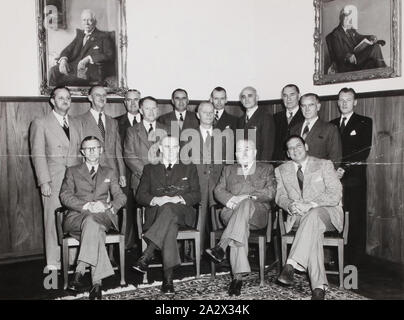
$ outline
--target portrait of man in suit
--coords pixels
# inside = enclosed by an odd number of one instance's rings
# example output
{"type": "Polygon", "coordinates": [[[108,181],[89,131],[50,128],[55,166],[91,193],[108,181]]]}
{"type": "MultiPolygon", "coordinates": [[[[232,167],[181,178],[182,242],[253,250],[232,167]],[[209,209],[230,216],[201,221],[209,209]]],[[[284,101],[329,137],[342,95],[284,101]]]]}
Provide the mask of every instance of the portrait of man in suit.
{"type": "Polygon", "coordinates": [[[96,26],[97,24],[97,19],[93,10],[89,9],[84,9],[80,14],[82,29],[76,29],[76,35],[72,42],[62,50],[60,54],[56,59],[57,64],[51,67],[49,74],[49,86],[56,86],[61,85],[74,86],[104,85],[104,80],[109,76],[114,76],[116,71],[115,68],[115,43],[108,32],[99,30],[96,26]]]}
{"type": "Polygon", "coordinates": [[[372,145],[372,136],[373,122],[371,118],[357,114],[354,110],[357,104],[356,93],[352,88],[342,88],[338,95],[338,105],[340,113],[340,117],[330,121],[339,128],[342,142],[342,160],[337,172],[341,178],[343,186],[343,201],[344,209],[350,212],[350,240],[347,246],[347,252],[351,260],[359,254],[365,253],[366,240],[367,206],[367,186],[366,163],[370,153],[372,145]]]}
{"type": "Polygon", "coordinates": [[[101,86],[94,86],[89,89],[88,99],[91,104],[90,109],[85,113],[77,117],[81,124],[83,136],[96,136],[103,144],[103,152],[100,160],[101,164],[109,167],[113,169],[119,181],[121,187],[126,187],[126,170],[122,153],[122,146],[119,133],[118,122],[110,116],[105,113],[105,108],[107,104],[107,93],[105,88],[101,86]]]}
{"type": "MultiPolygon", "coordinates": [[[[130,89],[125,93],[124,104],[126,111],[126,113],[114,119],[118,120],[118,126],[122,149],[124,151],[124,143],[127,129],[134,126],[137,123],[141,123],[142,117],[139,111],[139,102],[142,94],[136,89],[130,89]]],[[[123,190],[127,197],[127,201],[126,205],[127,209],[127,229],[125,235],[126,244],[125,245],[126,249],[130,249],[136,246],[136,231],[135,208],[134,197],[131,185],[131,172],[126,162],[126,179],[127,183],[123,190]]]]}
{"type": "Polygon", "coordinates": [[[268,213],[270,209],[270,202],[274,199],[276,189],[273,165],[256,161],[257,150],[255,144],[252,140],[238,140],[236,146],[236,157],[238,163],[224,167],[219,182],[214,191],[215,197],[224,207],[221,212],[220,216],[226,227],[222,235],[220,242],[213,248],[205,250],[215,262],[222,262],[225,256],[226,249],[230,246],[230,263],[233,277],[228,290],[229,295],[240,295],[241,293],[243,275],[250,273],[251,269],[248,259],[248,246],[249,230],[257,230],[265,228],[268,222],[268,213]]]}
{"type": "Polygon", "coordinates": [[[304,118],[301,110],[299,107],[300,91],[296,84],[288,84],[283,87],[281,95],[285,110],[278,112],[274,115],[275,127],[276,131],[275,138],[275,143],[274,160],[278,161],[274,165],[279,165],[283,163],[284,160],[286,160],[286,150],[284,150],[285,141],[290,134],[290,129],[294,126],[304,121],[304,118]]]}
{"type": "Polygon", "coordinates": [[[103,150],[101,141],[96,136],[89,136],[83,139],[81,146],[81,151],[86,162],[67,169],[60,193],[60,198],[63,205],[69,210],[63,222],[63,229],[72,236],[80,240],[80,247],[73,281],[69,285],[69,290],[78,291],[83,288],[83,278],[86,268],[91,268],[92,287],[89,294],[89,300],[102,299],[101,287],[103,279],[114,274],[105,246],[106,232],[110,229],[119,230],[117,211],[126,204],[126,197],[119,186],[117,177],[111,168],[101,165],[99,160],[103,150]]]}
{"type": "Polygon", "coordinates": [[[147,230],[144,234],[144,238],[148,244],[146,249],[132,268],[143,273],[147,271],[149,263],[157,249],[161,250],[163,263],[164,276],[161,290],[165,294],[171,295],[175,293],[173,281],[174,268],[181,263],[177,243],[177,237],[179,226],[195,227],[196,219],[196,211],[194,207],[199,203],[201,195],[197,170],[194,164],[183,164],[179,158],[179,141],[177,137],[167,136],[161,140],[160,148],[162,156],[160,162],[156,164],[147,164],[144,168],[142,177],[136,197],[138,203],[146,207],[146,219],[143,229],[147,230]]]}
{"type": "Polygon", "coordinates": [[[300,97],[300,106],[304,117],[304,121],[297,124],[290,129],[290,134],[295,135],[300,135],[306,142],[309,147],[309,154],[312,156],[323,159],[327,159],[333,161],[335,168],[338,168],[342,153],[341,139],[338,130],[336,126],[320,119],[318,115],[321,105],[318,95],[311,93],[307,93],[300,97]]]}
{"type": "Polygon", "coordinates": [[[59,193],[65,173],[67,167],[73,166],[81,162],[80,149],[80,145],[82,137],[82,132],[80,122],[67,114],[71,106],[71,98],[69,89],[65,87],[56,87],[51,94],[49,103],[52,107],[52,111],[40,118],[35,119],[31,124],[29,137],[31,150],[31,157],[37,180],[42,196],[44,224],[45,249],[46,261],[48,270],[55,269],[60,269],[61,265],[60,254],[60,248],[58,244],[55,220],[55,210],[61,206],[59,198],[59,193]]]}
{"type": "Polygon", "coordinates": [[[328,284],[325,272],[323,246],[323,232],[337,230],[341,233],[343,226],[342,193],[342,186],[331,161],[309,156],[309,147],[300,135],[291,135],[286,142],[286,147],[288,155],[291,160],[281,165],[275,169],[275,173],[277,185],[275,201],[288,214],[285,227],[287,233],[294,229],[296,233],[287,261],[278,279],[280,283],[289,286],[293,284],[295,269],[304,272],[308,272],[312,290],[312,300],[323,300],[328,284]]]}
{"type": "Polygon", "coordinates": [[[213,126],[223,131],[228,128],[232,129],[234,132],[237,128],[238,118],[228,113],[225,109],[227,102],[227,95],[226,90],[222,87],[216,87],[211,91],[210,101],[213,105],[215,110],[214,118],[214,122],[213,126]]]}
{"type": "Polygon", "coordinates": [[[265,108],[258,106],[259,97],[255,88],[249,86],[244,88],[241,92],[239,97],[241,103],[245,109],[246,113],[244,117],[239,118],[238,125],[238,129],[244,129],[244,138],[249,139],[254,139],[257,149],[257,161],[264,161],[268,162],[272,161],[275,147],[275,125],[273,117],[265,108]],[[249,135],[253,135],[250,138],[249,135]]]}

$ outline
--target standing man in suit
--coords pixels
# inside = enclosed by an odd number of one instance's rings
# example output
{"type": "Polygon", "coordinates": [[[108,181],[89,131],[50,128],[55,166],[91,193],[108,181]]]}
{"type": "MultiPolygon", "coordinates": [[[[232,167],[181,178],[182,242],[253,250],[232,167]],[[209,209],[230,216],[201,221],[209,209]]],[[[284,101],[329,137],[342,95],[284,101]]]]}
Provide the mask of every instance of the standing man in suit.
{"type": "Polygon", "coordinates": [[[173,91],[172,96],[172,103],[174,107],[174,110],[168,113],[163,115],[159,118],[159,122],[166,125],[170,128],[170,135],[176,136],[180,137],[181,131],[188,129],[198,129],[199,123],[197,118],[194,112],[187,110],[188,104],[189,104],[188,93],[184,89],[178,88],[173,91]]]}
{"type": "Polygon", "coordinates": [[[282,88],[282,98],[285,110],[279,112],[274,115],[275,127],[276,128],[274,160],[278,161],[277,165],[282,164],[286,159],[286,152],[284,149],[285,141],[290,134],[290,129],[294,126],[303,122],[304,118],[301,110],[299,107],[300,89],[294,84],[288,84],[282,88]]]}
{"type": "Polygon", "coordinates": [[[240,100],[246,111],[246,116],[239,118],[238,128],[244,130],[244,139],[253,139],[257,148],[257,155],[256,157],[257,161],[263,161],[268,162],[272,161],[273,154],[275,146],[275,124],[272,115],[265,110],[265,108],[258,106],[259,97],[255,88],[251,87],[245,87],[240,94],[240,100]],[[254,136],[248,137],[253,133],[254,136]]]}
{"type": "Polygon", "coordinates": [[[136,198],[139,204],[146,206],[146,215],[144,239],[148,242],[148,246],[133,268],[143,273],[147,271],[148,265],[156,249],[160,249],[162,253],[164,274],[162,292],[166,294],[174,294],[173,275],[174,268],[181,263],[176,240],[179,227],[183,226],[194,227],[196,222],[196,213],[193,207],[200,202],[200,190],[197,170],[194,164],[183,164],[179,159],[179,142],[177,137],[169,136],[162,139],[160,148],[162,155],[161,162],[157,164],[149,164],[145,166],[141,181],[136,198]]]}
{"type": "Polygon", "coordinates": [[[256,157],[257,151],[253,140],[238,140],[236,147],[236,156],[238,164],[234,164],[224,168],[219,182],[214,191],[216,198],[225,206],[221,212],[221,217],[226,226],[219,243],[213,248],[205,250],[213,258],[215,262],[221,262],[224,258],[227,247],[230,247],[230,263],[232,270],[233,278],[228,291],[229,295],[240,295],[241,291],[243,274],[251,272],[251,270],[248,259],[248,246],[249,230],[257,230],[265,228],[268,223],[268,213],[271,209],[270,202],[274,198],[276,189],[274,173],[272,165],[267,163],[256,163],[256,157]]]}
{"type": "Polygon", "coordinates": [[[102,279],[114,274],[105,246],[106,232],[110,229],[118,230],[117,211],[126,204],[126,197],[119,186],[117,178],[111,168],[101,165],[99,161],[103,150],[101,142],[97,137],[90,136],[83,139],[81,150],[86,162],[68,169],[61,188],[60,197],[62,203],[69,211],[64,220],[63,228],[65,232],[80,240],[80,249],[73,281],[68,288],[73,291],[78,291],[82,286],[82,280],[86,267],[91,267],[92,286],[89,296],[89,300],[101,299],[101,291],[102,279]]]}
{"type": "Polygon", "coordinates": [[[44,228],[46,261],[48,270],[53,269],[60,269],[61,265],[60,256],[60,248],[58,244],[55,220],[55,210],[61,206],[59,199],[59,195],[66,168],[77,164],[81,162],[81,158],[79,154],[82,133],[80,123],[74,118],[68,115],[71,104],[71,97],[69,89],[65,87],[56,87],[52,92],[50,98],[50,104],[53,110],[44,117],[35,119],[32,123],[30,131],[30,138],[31,156],[37,179],[37,182],[40,187],[44,212],[44,228]]]}
{"type": "Polygon", "coordinates": [[[325,122],[318,117],[318,113],[321,107],[321,104],[318,96],[313,93],[307,93],[300,98],[300,106],[305,120],[291,128],[290,133],[293,135],[300,135],[306,142],[309,148],[309,155],[321,159],[327,159],[333,161],[335,168],[338,168],[339,162],[341,160],[342,152],[341,140],[338,129],[335,125],[325,122]]]}
{"type": "Polygon", "coordinates": [[[342,177],[341,181],[344,187],[343,192],[343,201],[344,209],[350,212],[350,239],[347,249],[352,258],[360,254],[365,254],[366,238],[367,189],[366,162],[371,150],[372,140],[372,119],[368,117],[362,116],[354,112],[354,108],[357,104],[356,93],[352,88],[342,88],[338,95],[338,106],[342,116],[330,121],[339,128],[342,141],[342,161],[337,173],[342,177]]]}
{"type": "Polygon", "coordinates": [[[81,14],[81,19],[83,30],[77,29],[77,33],[75,38],[61,53],[57,60],[57,64],[51,68],[49,82],[51,86],[63,85],[80,86],[85,86],[97,84],[102,84],[106,76],[110,75],[111,71],[114,67],[114,45],[108,33],[97,29],[96,26],[97,20],[94,12],[89,9],[84,9],[81,14]]]}
{"type": "Polygon", "coordinates": [[[211,93],[210,101],[213,105],[215,110],[214,119],[214,128],[217,128],[223,131],[227,128],[233,129],[234,133],[237,127],[238,118],[226,112],[225,108],[227,101],[227,94],[225,89],[221,87],[215,87],[211,93]]]}
{"type": "MultiPolygon", "coordinates": [[[[118,122],[119,133],[122,147],[122,151],[124,148],[124,143],[127,129],[134,126],[136,123],[140,123],[142,119],[139,109],[139,103],[141,96],[140,91],[133,89],[126,91],[124,102],[124,105],[126,109],[126,113],[116,118],[118,122]]],[[[131,189],[131,173],[130,169],[126,164],[126,179],[127,185],[123,190],[127,197],[127,201],[126,205],[127,209],[127,229],[125,233],[126,249],[131,249],[132,247],[136,247],[136,227],[134,195],[131,189]]]]}
{"type": "Polygon", "coordinates": [[[156,161],[159,155],[159,149],[158,142],[163,136],[167,135],[168,127],[160,123],[156,120],[158,116],[158,111],[157,100],[154,98],[149,96],[141,99],[139,104],[140,106],[140,111],[143,116],[143,120],[132,127],[128,128],[124,144],[124,153],[125,161],[131,172],[131,187],[135,196],[136,194],[143,171],[144,166],[149,163],[156,161]]]}
{"type": "Polygon", "coordinates": [[[197,154],[192,154],[193,162],[197,168],[199,179],[201,194],[201,209],[199,215],[200,222],[201,250],[201,255],[204,251],[206,243],[209,238],[210,224],[208,217],[210,217],[210,207],[216,203],[213,196],[213,191],[220,177],[222,169],[227,160],[232,161],[235,148],[230,148],[227,157],[226,150],[227,145],[233,146],[234,143],[233,132],[230,128],[222,131],[213,128],[214,116],[214,108],[211,102],[201,102],[196,113],[200,121],[198,140],[197,138],[191,142],[196,142],[192,151],[197,151],[197,154]]]}
{"type": "Polygon", "coordinates": [[[275,200],[278,205],[288,213],[288,217],[285,226],[287,233],[294,228],[298,228],[285,267],[277,280],[284,285],[293,285],[294,269],[308,272],[312,289],[312,300],[323,300],[328,283],[325,272],[323,250],[323,232],[337,230],[341,233],[343,226],[343,212],[341,203],[342,195],[342,187],[331,161],[317,158],[308,155],[309,148],[302,137],[298,135],[292,135],[287,139],[286,144],[288,156],[292,160],[285,163],[275,169],[277,188],[275,200]]]}
{"type": "Polygon", "coordinates": [[[119,179],[119,183],[121,187],[126,187],[125,166],[122,153],[122,146],[119,133],[118,122],[111,117],[105,114],[105,108],[107,101],[107,93],[104,87],[100,86],[95,86],[90,88],[88,98],[91,104],[90,110],[87,112],[77,117],[80,121],[82,126],[83,136],[96,136],[103,144],[103,153],[100,160],[102,165],[112,168],[119,179]]]}

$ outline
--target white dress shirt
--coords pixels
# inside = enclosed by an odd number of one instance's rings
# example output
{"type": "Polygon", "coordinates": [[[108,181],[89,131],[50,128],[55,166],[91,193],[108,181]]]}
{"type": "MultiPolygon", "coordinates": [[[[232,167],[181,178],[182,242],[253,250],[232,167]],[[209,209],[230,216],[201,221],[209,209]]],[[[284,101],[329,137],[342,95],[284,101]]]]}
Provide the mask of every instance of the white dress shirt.
{"type": "Polygon", "coordinates": [[[224,108],[220,110],[216,110],[215,108],[215,118],[217,113],[217,119],[219,120],[221,117],[224,111],[224,108]]]}
{"type": "Polygon", "coordinates": [[[53,113],[59,123],[63,128],[64,124],[64,118],[65,118],[68,125],[69,127],[68,117],[67,115],[64,117],[61,115],[57,113],[53,110],[52,111],[53,113]]]}
{"type": "Polygon", "coordinates": [[[353,114],[353,111],[348,114],[341,114],[340,125],[341,126],[344,117],[346,118],[345,122],[345,126],[347,125],[350,119],[353,114]]]}
{"type": "Polygon", "coordinates": [[[132,127],[134,125],[134,121],[136,118],[136,123],[142,122],[141,121],[141,117],[140,113],[135,114],[137,115],[132,115],[134,114],[128,112],[127,115],[127,117],[132,127]]]}
{"type": "Polygon", "coordinates": [[[210,129],[203,128],[201,125],[200,127],[200,131],[204,142],[205,142],[208,134],[208,132],[211,137],[213,134],[213,127],[209,128],[210,129]]]}
{"type": "Polygon", "coordinates": [[[146,132],[149,132],[150,126],[151,123],[153,128],[154,132],[156,129],[156,121],[152,122],[152,123],[144,119],[143,120],[143,124],[146,129],[146,132]]]}
{"type": "Polygon", "coordinates": [[[309,125],[308,124],[309,129],[309,133],[310,132],[312,128],[318,119],[318,116],[314,118],[309,120],[305,120],[305,122],[304,122],[302,127],[301,134],[299,135],[303,136],[303,133],[305,128],[308,123],[309,125]]]}
{"type": "Polygon", "coordinates": [[[175,110],[175,115],[178,121],[182,121],[180,119],[180,114],[182,114],[183,119],[185,122],[186,113],[187,111],[186,110],[182,112],[177,112],[179,111],[175,110]]]}
{"type": "MultiPolygon", "coordinates": [[[[97,125],[98,124],[99,118],[99,114],[101,113],[92,108],[90,108],[90,111],[96,121],[97,125]]],[[[106,119],[105,114],[106,113],[102,112],[101,120],[102,120],[104,127],[105,129],[106,125],[106,119]]]]}
{"type": "Polygon", "coordinates": [[[246,117],[247,115],[250,120],[251,118],[258,108],[258,105],[254,107],[249,109],[246,109],[246,117]]]}

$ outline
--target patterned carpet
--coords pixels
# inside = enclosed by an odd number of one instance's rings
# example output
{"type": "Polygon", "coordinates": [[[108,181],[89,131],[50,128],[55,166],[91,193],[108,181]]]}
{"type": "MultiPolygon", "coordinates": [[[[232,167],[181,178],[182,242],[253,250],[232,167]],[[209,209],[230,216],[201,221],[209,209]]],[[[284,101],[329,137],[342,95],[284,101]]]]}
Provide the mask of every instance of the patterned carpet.
{"type": "MultiPolygon", "coordinates": [[[[109,290],[103,293],[103,299],[108,300],[306,300],[311,298],[311,292],[306,275],[295,274],[295,284],[291,287],[284,287],[276,283],[276,270],[267,270],[265,277],[266,286],[262,287],[259,286],[259,276],[256,271],[244,278],[242,292],[241,296],[235,297],[229,297],[227,293],[229,283],[231,278],[229,273],[225,273],[217,274],[216,279],[211,279],[209,274],[202,275],[200,279],[190,278],[174,281],[176,294],[173,296],[166,296],[160,292],[161,282],[155,282],[151,284],[135,286],[131,285],[126,287],[109,290]]],[[[330,286],[326,293],[326,300],[364,300],[366,298],[347,290],[341,289],[334,286],[330,286]]],[[[61,299],[88,299],[88,292],[74,297],[65,297],[61,299]]]]}

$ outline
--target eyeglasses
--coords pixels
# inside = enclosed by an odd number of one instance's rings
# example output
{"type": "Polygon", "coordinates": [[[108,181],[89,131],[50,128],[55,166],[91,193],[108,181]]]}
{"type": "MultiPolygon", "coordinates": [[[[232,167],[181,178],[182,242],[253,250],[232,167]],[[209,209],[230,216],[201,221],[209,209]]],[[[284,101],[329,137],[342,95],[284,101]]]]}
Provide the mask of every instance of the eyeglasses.
{"type": "Polygon", "coordinates": [[[101,148],[101,146],[96,146],[98,147],[88,147],[82,148],[82,150],[90,152],[95,152],[96,150],[100,150],[101,148]]]}

